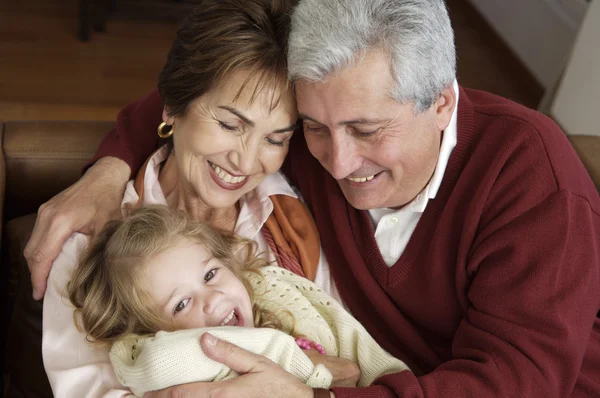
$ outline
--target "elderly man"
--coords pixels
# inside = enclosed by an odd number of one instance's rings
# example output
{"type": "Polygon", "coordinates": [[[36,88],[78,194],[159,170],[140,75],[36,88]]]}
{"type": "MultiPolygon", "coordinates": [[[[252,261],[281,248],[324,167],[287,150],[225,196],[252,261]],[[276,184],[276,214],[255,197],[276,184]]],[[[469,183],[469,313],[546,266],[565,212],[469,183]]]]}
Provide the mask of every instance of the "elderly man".
{"type": "MultiPolygon", "coordinates": [[[[340,388],[315,393],[343,397],[583,397],[600,396],[600,320],[596,317],[600,304],[600,200],[593,185],[561,130],[543,115],[491,94],[457,87],[455,79],[455,50],[449,18],[443,0],[301,0],[294,14],[288,57],[304,131],[293,138],[284,172],[300,190],[317,223],[332,275],[343,302],[385,349],[408,363],[413,371],[387,375],[364,389],[340,388]]],[[[161,114],[161,101],[156,92],[121,111],[116,129],[108,134],[97,153],[98,161],[79,182],[43,206],[26,252],[37,297],[42,297],[50,264],[57,255],[62,241],[74,230],[92,230],[116,211],[126,182],[158,144],[153,135],[161,114]]],[[[284,396],[310,397],[313,393],[268,361],[206,335],[202,343],[207,354],[244,375],[232,381],[210,384],[191,384],[153,394],[159,396],[284,396]]]]}

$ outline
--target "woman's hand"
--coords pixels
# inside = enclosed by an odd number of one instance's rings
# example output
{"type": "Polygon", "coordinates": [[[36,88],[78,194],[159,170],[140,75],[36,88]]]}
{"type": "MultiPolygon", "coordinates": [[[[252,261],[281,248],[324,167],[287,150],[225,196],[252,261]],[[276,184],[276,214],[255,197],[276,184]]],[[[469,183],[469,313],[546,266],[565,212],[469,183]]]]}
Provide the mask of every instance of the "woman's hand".
{"type": "Polygon", "coordinates": [[[361,375],[360,367],[355,363],[351,361],[321,354],[315,350],[306,350],[304,352],[315,365],[322,364],[330,371],[333,377],[332,387],[356,387],[361,375]]]}
{"type": "Polygon", "coordinates": [[[208,357],[227,366],[241,375],[233,380],[217,382],[205,382],[191,383],[172,387],[159,391],[146,393],[143,398],[193,397],[197,398],[217,396],[221,398],[234,397],[272,397],[313,398],[313,390],[297,378],[283,369],[275,363],[264,357],[250,352],[215,337],[205,332],[201,337],[201,345],[204,352],[208,357]]]}
{"type": "Polygon", "coordinates": [[[37,300],[43,298],[46,288],[46,284],[52,263],[58,256],[65,241],[75,232],[79,232],[92,235],[101,229],[107,221],[120,216],[119,210],[125,188],[129,179],[130,171],[129,166],[121,160],[116,158],[102,158],[86,172],[80,180],[45,203],[40,207],[32,234],[24,250],[24,255],[30,268],[33,291],[33,298],[37,300]]]}

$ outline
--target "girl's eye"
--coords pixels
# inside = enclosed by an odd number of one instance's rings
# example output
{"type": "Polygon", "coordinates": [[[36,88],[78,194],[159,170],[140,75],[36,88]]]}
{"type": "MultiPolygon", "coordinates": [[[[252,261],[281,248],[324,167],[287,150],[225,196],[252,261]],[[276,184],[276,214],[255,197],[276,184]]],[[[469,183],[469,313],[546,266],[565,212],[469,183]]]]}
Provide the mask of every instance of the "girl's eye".
{"type": "Polygon", "coordinates": [[[217,268],[214,268],[212,269],[206,273],[204,278],[205,282],[208,282],[216,276],[217,272],[217,268]]]}
{"type": "Polygon", "coordinates": [[[238,131],[238,128],[234,126],[232,126],[220,121],[218,121],[219,124],[222,129],[228,131],[238,131]]]}
{"type": "Polygon", "coordinates": [[[174,314],[175,314],[181,311],[186,307],[189,302],[189,300],[191,299],[187,298],[178,303],[175,308],[174,310],[174,314]]]}

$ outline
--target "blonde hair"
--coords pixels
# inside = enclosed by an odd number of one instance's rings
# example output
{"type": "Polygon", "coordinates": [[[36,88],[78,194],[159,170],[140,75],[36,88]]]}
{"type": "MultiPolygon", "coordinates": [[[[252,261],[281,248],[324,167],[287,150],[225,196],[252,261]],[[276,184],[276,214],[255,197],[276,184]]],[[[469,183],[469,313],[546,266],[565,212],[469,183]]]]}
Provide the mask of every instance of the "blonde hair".
{"type": "Polygon", "coordinates": [[[87,341],[109,343],[127,334],[150,335],[162,330],[173,331],[173,326],[163,320],[141,282],[141,269],[148,258],[172,248],[184,239],[200,244],[234,273],[244,283],[253,304],[254,326],[280,329],[284,326],[276,315],[259,307],[255,302],[253,292],[243,273],[254,272],[268,263],[257,256],[255,242],[244,239],[232,233],[216,229],[204,223],[193,222],[184,212],[170,210],[164,206],[154,205],[139,209],[123,220],[109,222],[93,240],[82,256],[67,287],[69,299],[75,307],[75,323],[80,330],[87,333],[87,341]]]}

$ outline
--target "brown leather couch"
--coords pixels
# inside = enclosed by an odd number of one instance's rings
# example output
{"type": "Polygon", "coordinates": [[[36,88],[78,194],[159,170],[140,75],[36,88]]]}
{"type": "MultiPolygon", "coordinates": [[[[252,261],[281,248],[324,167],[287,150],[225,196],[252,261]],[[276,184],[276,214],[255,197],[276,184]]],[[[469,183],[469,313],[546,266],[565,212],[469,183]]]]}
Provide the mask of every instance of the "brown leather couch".
{"type": "MultiPolygon", "coordinates": [[[[41,302],[33,302],[29,274],[22,252],[35,220],[35,213],[39,205],[77,180],[85,163],[92,157],[102,137],[114,124],[107,122],[10,122],[0,125],[2,149],[0,153],[0,203],[4,208],[3,216],[0,220],[2,239],[2,274],[0,279],[4,284],[0,290],[5,292],[3,318],[10,321],[10,326],[1,328],[6,338],[4,372],[5,398],[26,398],[53,397],[43,369],[41,354],[41,302]]],[[[600,137],[573,136],[572,141],[600,191],[600,137]]]]}

